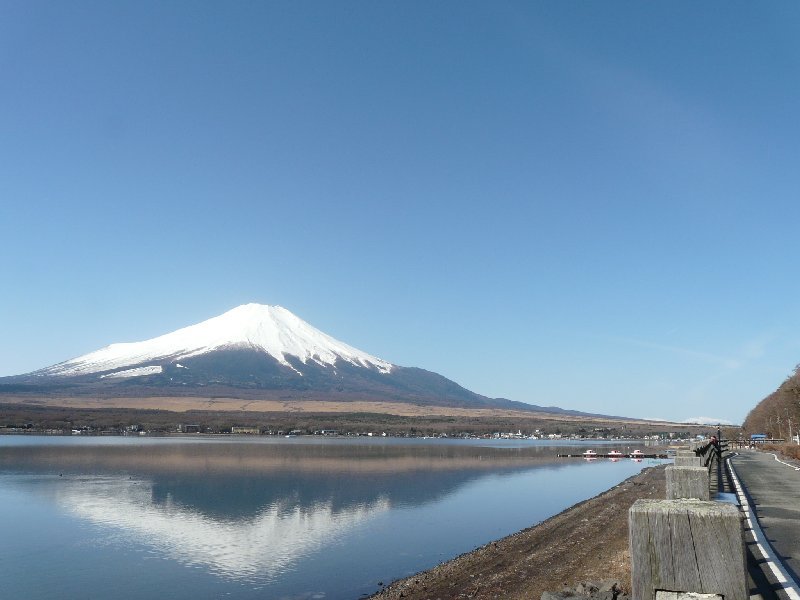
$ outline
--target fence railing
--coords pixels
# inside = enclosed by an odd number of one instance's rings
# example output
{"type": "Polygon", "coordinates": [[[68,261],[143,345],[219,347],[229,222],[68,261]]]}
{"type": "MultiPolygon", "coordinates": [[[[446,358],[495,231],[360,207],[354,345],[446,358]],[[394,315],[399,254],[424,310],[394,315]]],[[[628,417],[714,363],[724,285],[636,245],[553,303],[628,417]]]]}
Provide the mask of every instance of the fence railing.
{"type": "Polygon", "coordinates": [[[728,440],[714,440],[709,441],[693,442],[689,448],[701,459],[701,464],[708,470],[710,491],[712,495],[726,492],[725,481],[725,470],[724,455],[728,452],[730,444],[728,440]]]}

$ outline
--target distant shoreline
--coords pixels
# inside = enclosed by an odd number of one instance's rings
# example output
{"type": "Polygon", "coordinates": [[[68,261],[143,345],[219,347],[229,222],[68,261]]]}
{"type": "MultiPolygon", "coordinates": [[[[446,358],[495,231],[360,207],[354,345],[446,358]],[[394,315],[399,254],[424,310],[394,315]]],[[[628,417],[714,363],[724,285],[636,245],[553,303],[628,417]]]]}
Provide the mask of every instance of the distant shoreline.
{"type": "Polygon", "coordinates": [[[477,436],[500,432],[563,438],[577,436],[583,439],[640,439],[655,434],[682,437],[708,432],[708,426],[682,425],[659,422],[588,419],[553,414],[409,405],[389,406],[385,403],[351,402],[329,403],[311,400],[290,402],[237,400],[213,398],[95,398],[61,399],[50,397],[11,398],[0,395],[0,426],[56,431],[89,428],[96,433],[120,433],[131,426],[152,433],[176,432],[182,424],[199,433],[230,433],[233,427],[259,428],[261,433],[287,434],[296,429],[308,434],[318,430],[335,430],[343,434],[385,434],[394,437],[446,436],[450,437],[477,436]]]}

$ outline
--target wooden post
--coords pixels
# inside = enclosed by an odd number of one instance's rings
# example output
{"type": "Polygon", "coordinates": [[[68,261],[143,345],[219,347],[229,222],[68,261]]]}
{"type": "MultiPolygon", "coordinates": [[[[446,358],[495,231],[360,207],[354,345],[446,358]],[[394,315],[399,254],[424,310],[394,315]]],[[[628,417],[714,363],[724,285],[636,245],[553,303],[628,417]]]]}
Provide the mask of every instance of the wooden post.
{"type": "Polygon", "coordinates": [[[667,499],[695,498],[701,500],[710,500],[710,493],[709,474],[707,469],[703,467],[693,466],[666,466],[666,481],[667,499]]]}
{"type": "Polygon", "coordinates": [[[685,592],[722,595],[727,600],[749,600],[741,516],[737,507],[730,504],[689,499],[679,500],[653,500],[641,499],[636,501],[629,511],[630,549],[632,565],[632,600],[656,600],[657,591],[685,592]]]}

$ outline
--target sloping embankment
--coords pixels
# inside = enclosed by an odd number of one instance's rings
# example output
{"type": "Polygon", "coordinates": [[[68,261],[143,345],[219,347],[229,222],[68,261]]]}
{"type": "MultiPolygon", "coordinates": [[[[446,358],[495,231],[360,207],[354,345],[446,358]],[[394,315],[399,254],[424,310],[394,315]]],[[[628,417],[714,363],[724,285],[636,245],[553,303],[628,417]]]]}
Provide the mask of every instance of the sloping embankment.
{"type": "Polygon", "coordinates": [[[618,580],[626,592],[630,590],[630,556],[628,548],[628,509],[638,498],[665,498],[664,466],[647,469],[602,494],[578,504],[534,526],[471,551],[432,569],[393,583],[372,597],[377,600],[414,600],[468,598],[480,599],[501,598],[512,600],[539,600],[543,591],[556,591],[581,581],[618,580]]]}

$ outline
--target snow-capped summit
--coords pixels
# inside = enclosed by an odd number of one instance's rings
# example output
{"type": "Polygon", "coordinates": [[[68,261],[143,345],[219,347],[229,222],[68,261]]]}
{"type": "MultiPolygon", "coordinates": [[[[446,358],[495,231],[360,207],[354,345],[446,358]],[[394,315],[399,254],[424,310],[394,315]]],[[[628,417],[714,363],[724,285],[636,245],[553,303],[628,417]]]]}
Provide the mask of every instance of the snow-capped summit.
{"type": "Polygon", "coordinates": [[[181,369],[180,361],[219,350],[253,350],[265,353],[282,365],[302,375],[297,368],[297,361],[290,362],[286,357],[295,357],[301,364],[315,363],[323,367],[335,366],[338,360],[352,365],[372,369],[384,374],[391,372],[394,367],[391,363],[366,353],[335,339],[310,325],[283,307],[257,304],[247,304],[235,308],[221,315],[155,338],[139,342],[114,344],[93,352],[38,371],[35,375],[71,376],[107,373],[106,377],[131,377],[161,372],[161,366],[165,361],[181,369]]]}

